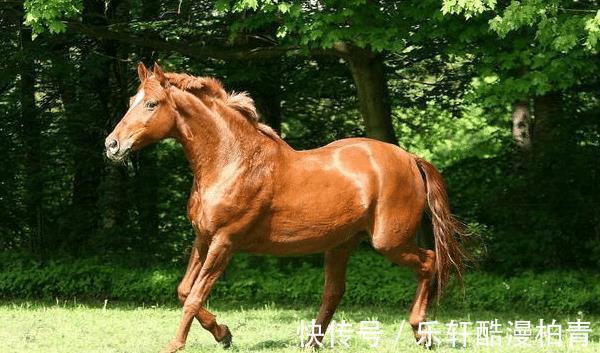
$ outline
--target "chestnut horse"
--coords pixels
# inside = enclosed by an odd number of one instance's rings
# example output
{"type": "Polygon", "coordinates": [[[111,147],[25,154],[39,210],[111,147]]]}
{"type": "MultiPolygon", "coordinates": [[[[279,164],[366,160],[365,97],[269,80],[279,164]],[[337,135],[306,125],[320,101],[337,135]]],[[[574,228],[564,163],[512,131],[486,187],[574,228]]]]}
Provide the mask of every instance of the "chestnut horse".
{"type": "Polygon", "coordinates": [[[325,331],[344,293],[346,268],[351,251],[363,237],[367,237],[375,250],[394,263],[413,267],[418,277],[418,285],[410,313],[410,320],[416,339],[418,323],[424,321],[428,305],[434,296],[439,294],[453,271],[460,277],[463,260],[467,255],[460,245],[461,227],[451,214],[443,180],[438,171],[428,162],[394,145],[366,138],[343,139],[313,150],[295,151],[270,128],[258,122],[256,110],[250,97],[244,93],[227,94],[217,79],[164,72],[156,63],[151,73],[141,62],[138,67],[140,86],[123,118],[106,139],[106,154],[111,160],[122,161],[128,153],[165,138],[175,138],[182,144],[194,176],[187,212],[196,236],[186,273],[177,290],[183,309],[183,316],[175,336],[163,351],[173,352],[183,348],[194,317],[225,347],[230,345],[232,336],[227,326],[217,323],[215,316],[203,307],[211,289],[226,267],[233,253],[238,251],[261,254],[290,255],[325,253],[325,287],[316,323],[325,331]],[[416,240],[417,229],[426,210],[431,216],[435,250],[420,247],[416,240]]]}

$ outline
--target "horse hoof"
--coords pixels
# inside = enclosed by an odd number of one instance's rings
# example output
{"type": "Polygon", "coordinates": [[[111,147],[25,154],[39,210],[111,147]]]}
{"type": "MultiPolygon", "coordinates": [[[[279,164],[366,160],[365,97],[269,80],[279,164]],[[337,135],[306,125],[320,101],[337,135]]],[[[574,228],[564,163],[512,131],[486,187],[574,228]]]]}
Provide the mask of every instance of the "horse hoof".
{"type": "Polygon", "coordinates": [[[307,350],[314,351],[321,349],[324,345],[319,339],[318,343],[317,340],[312,340],[309,344],[308,341],[305,345],[305,347],[307,350]]]}
{"type": "Polygon", "coordinates": [[[172,340],[174,341],[170,341],[166,347],[164,349],[159,352],[161,353],[173,353],[181,350],[184,349],[185,345],[184,343],[179,342],[172,340]]]}
{"type": "Polygon", "coordinates": [[[220,325],[223,330],[225,330],[225,334],[221,340],[219,342],[222,346],[222,347],[226,349],[230,347],[232,343],[232,335],[227,325],[220,325]]]}
{"type": "Polygon", "coordinates": [[[316,344],[312,343],[314,344],[309,344],[305,346],[305,349],[310,352],[315,352],[321,348],[322,347],[317,344],[316,344]]]}
{"type": "Polygon", "coordinates": [[[425,337],[423,337],[415,335],[416,344],[426,350],[434,350],[435,348],[434,344],[433,343],[433,338],[429,345],[425,342],[427,342],[425,337]]]}

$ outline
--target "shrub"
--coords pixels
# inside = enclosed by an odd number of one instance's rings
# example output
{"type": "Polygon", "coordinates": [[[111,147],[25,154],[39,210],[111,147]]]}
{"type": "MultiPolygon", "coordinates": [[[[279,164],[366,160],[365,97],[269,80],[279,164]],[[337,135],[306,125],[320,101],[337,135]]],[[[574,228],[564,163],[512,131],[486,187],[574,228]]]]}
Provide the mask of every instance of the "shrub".
{"type": "MultiPolygon", "coordinates": [[[[68,298],[130,301],[138,303],[176,303],[176,286],[184,273],[184,269],[166,266],[149,268],[134,268],[113,264],[98,258],[53,261],[43,264],[21,257],[5,254],[0,256],[0,297],[7,299],[41,299],[68,298]]],[[[598,298],[600,293],[600,274],[595,272],[553,271],[537,273],[529,271],[508,277],[482,272],[474,272],[466,274],[464,295],[460,288],[450,288],[441,302],[443,307],[459,310],[479,310],[510,311],[516,308],[528,311],[559,312],[573,312],[577,311],[596,312],[600,309],[598,298]]],[[[291,268],[282,270],[275,258],[264,261],[258,266],[252,266],[253,258],[245,254],[235,257],[225,276],[215,287],[212,297],[224,302],[299,304],[319,304],[323,283],[323,270],[321,266],[302,261],[297,269],[291,268]]],[[[351,259],[348,271],[347,289],[344,299],[344,304],[408,307],[414,295],[417,279],[408,269],[395,266],[373,251],[359,250],[351,259]]]]}

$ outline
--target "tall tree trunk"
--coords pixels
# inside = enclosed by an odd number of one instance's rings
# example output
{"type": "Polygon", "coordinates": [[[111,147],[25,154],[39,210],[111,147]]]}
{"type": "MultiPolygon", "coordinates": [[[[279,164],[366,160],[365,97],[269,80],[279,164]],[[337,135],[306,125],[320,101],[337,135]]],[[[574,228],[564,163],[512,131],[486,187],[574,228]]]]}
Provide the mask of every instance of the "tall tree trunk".
{"type": "Polygon", "coordinates": [[[345,44],[335,47],[347,61],[356,87],[359,104],[359,109],[365,123],[366,133],[368,137],[395,144],[397,144],[397,139],[394,132],[391,116],[391,105],[385,70],[384,62],[382,56],[374,53],[370,50],[345,44]]]}
{"type": "Polygon", "coordinates": [[[39,257],[43,257],[42,210],[42,202],[43,182],[41,170],[40,145],[41,132],[40,119],[35,101],[35,69],[32,48],[32,33],[30,28],[21,25],[19,33],[21,47],[20,76],[20,92],[21,114],[25,154],[26,186],[26,207],[28,228],[30,240],[30,250],[39,257]]]}
{"type": "Polygon", "coordinates": [[[263,92],[253,95],[256,104],[257,110],[263,122],[273,128],[276,132],[281,133],[282,116],[281,103],[281,98],[280,94],[281,90],[279,87],[279,91],[271,91],[271,94],[268,95],[263,92]]]}
{"type": "Polygon", "coordinates": [[[515,145],[522,151],[526,152],[531,149],[531,123],[529,103],[529,99],[522,99],[513,103],[512,112],[512,134],[515,145]]]}
{"type": "Polygon", "coordinates": [[[156,146],[148,146],[137,154],[135,182],[136,182],[136,205],[139,214],[138,219],[140,227],[140,239],[142,245],[150,249],[158,243],[159,223],[158,196],[158,186],[159,182],[158,177],[156,155],[156,146]]]}
{"type": "MultiPolygon", "coordinates": [[[[110,58],[97,53],[105,54],[102,42],[96,39],[87,39],[81,40],[81,61],[76,65],[79,69],[77,75],[66,85],[63,97],[72,100],[71,104],[65,103],[65,108],[70,105],[68,124],[68,132],[73,147],[74,173],[70,214],[68,227],[69,231],[66,247],[70,249],[73,254],[81,254],[102,241],[97,236],[100,217],[99,206],[100,187],[104,172],[104,161],[102,152],[104,148],[104,128],[106,121],[110,119],[109,106],[111,90],[109,78],[110,72],[110,58]]],[[[88,0],[84,2],[83,22],[93,25],[106,25],[105,10],[105,2],[88,0]]]]}
{"type": "MultiPolygon", "coordinates": [[[[158,190],[157,159],[154,146],[151,146],[139,151],[135,160],[135,200],[138,213],[139,235],[142,246],[147,248],[143,251],[153,248],[158,240],[159,226],[159,211],[158,207],[159,199],[158,190]]],[[[160,11],[160,2],[156,0],[143,1],[142,8],[143,21],[152,21],[157,19],[160,11]]],[[[140,48],[139,52],[140,60],[151,66],[156,59],[155,52],[147,48],[140,48]]],[[[137,81],[137,74],[135,74],[136,79],[137,81]]]]}
{"type": "Polygon", "coordinates": [[[554,148],[564,146],[566,141],[562,141],[566,138],[565,133],[568,133],[563,125],[563,110],[562,93],[558,91],[552,91],[534,98],[534,121],[532,137],[533,146],[537,153],[544,153],[548,152],[554,148]]]}
{"type": "MultiPolygon", "coordinates": [[[[130,242],[134,241],[134,237],[123,237],[122,234],[131,230],[128,214],[128,210],[132,208],[129,196],[130,191],[129,178],[126,166],[109,163],[104,163],[105,173],[101,195],[101,202],[104,211],[103,232],[107,247],[114,249],[124,249],[130,242]]],[[[105,123],[103,137],[109,133],[123,116],[127,109],[128,99],[131,94],[129,84],[132,77],[137,77],[133,72],[132,65],[124,60],[128,58],[130,53],[130,48],[127,43],[110,40],[101,41],[102,52],[111,59],[106,64],[110,66],[105,69],[113,74],[109,76],[110,84],[109,101],[108,115],[105,123]]],[[[129,23],[129,2],[125,1],[112,2],[108,5],[106,13],[109,22],[129,23]]]]}
{"type": "Polygon", "coordinates": [[[254,61],[249,64],[249,69],[257,72],[258,79],[248,83],[248,87],[262,121],[271,127],[277,132],[281,131],[282,116],[281,103],[281,96],[282,92],[281,85],[282,66],[281,58],[275,58],[273,59],[258,61],[254,61]]]}

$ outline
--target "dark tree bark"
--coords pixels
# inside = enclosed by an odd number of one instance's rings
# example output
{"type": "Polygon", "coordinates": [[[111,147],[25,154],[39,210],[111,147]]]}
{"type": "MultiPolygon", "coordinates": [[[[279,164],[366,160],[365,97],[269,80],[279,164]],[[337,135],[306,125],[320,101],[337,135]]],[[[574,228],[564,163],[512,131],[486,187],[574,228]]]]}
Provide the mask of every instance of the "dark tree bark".
{"type": "MultiPolygon", "coordinates": [[[[83,38],[80,42],[81,60],[77,63],[78,71],[64,86],[63,97],[68,118],[68,133],[73,147],[74,169],[70,215],[67,227],[69,234],[66,246],[74,254],[81,254],[100,242],[97,238],[99,221],[102,213],[99,209],[99,189],[104,173],[103,143],[105,122],[110,119],[109,106],[111,95],[111,90],[109,78],[110,70],[110,59],[106,54],[106,49],[100,40],[83,38]]],[[[106,25],[105,8],[105,3],[101,1],[90,1],[84,1],[84,21],[97,25],[106,25]]]]}
{"type": "MultiPolygon", "coordinates": [[[[134,241],[134,237],[123,237],[122,234],[132,230],[128,217],[128,210],[134,206],[130,200],[130,192],[129,177],[126,166],[104,162],[105,174],[101,196],[101,203],[104,209],[103,231],[106,235],[106,243],[114,248],[125,248],[125,244],[134,241]]],[[[101,45],[102,51],[109,60],[107,70],[109,74],[110,85],[108,113],[103,134],[103,138],[110,132],[126,112],[130,94],[130,83],[134,75],[131,64],[126,61],[130,53],[130,46],[125,42],[110,40],[102,40],[101,45]]],[[[129,1],[120,1],[110,3],[106,10],[107,21],[125,23],[129,22],[129,1]]]]}
{"type": "Polygon", "coordinates": [[[40,147],[41,131],[40,117],[35,101],[35,69],[32,48],[32,33],[30,28],[21,25],[19,32],[21,50],[20,73],[20,79],[19,83],[20,93],[22,132],[25,154],[25,162],[26,206],[28,230],[30,241],[30,251],[40,257],[44,257],[43,253],[42,212],[43,181],[41,167],[40,147]]]}
{"type": "Polygon", "coordinates": [[[374,53],[367,49],[359,48],[344,44],[340,45],[336,48],[347,61],[355,83],[359,105],[359,109],[365,123],[366,133],[368,137],[395,144],[397,144],[397,139],[394,132],[391,117],[391,105],[384,64],[382,56],[374,53]]]}
{"type": "Polygon", "coordinates": [[[282,118],[281,101],[282,90],[281,85],[281,64],[282,66],[281,58],[275,58],[266,60],[254,61],[250,63],[249,69],[257,72],[256,79],[249,83],[247,88],[255,102],[256,107],[262,121],[279,133],[281,129],[282,118]]]}
{"type": "Polygon", "coordinates": [[[136,206],[138,210],[138,219],[140,230],[141,246],[146,246],[150,248],[158,239],[159,228],[158,195],[158,187],[159,179],[157,173],[157,164],[155,152],[155,146],[150,146],[138,152],[136,161],[135,180],[136,189],[135,193],[136,199],[136,206]]]}
{"type": "Polygon", "coordinates": [[[275,89],[268,94],[263,94],[263,92],[257,93],[254,97],[257,109],[262,121],[269,126],[274,129],[277,133],[281,132],[282,117],[281,104],[281,98],[280,94],[281,88],[277,92],[275,89]]]}
{"type": "Polygon", "coordinates": [[[558,91],[552,91],[534,98],[534,121],[532,137],[532,144],[537,153],[543,153],[551,150],[556,146],[565,146],[565,139],[569,137],[565,136],[567,132],[565,128],[564,123],[564,117],[562,97],[562,93],[558,91]]]}
{"type": "MultiPolygon", "coordinates": [[[[159,199],[157,189],[159,181],[157,173],[157,163],[156,156],[154,152],[155,148],[152,146],[139,151],[135,160],[135,182],[136,188],[135,193],[136,207],[138,211],[138,220],[140,231],[141,244],[149,248],[158,240],[159,226],[159,212],[158,207],[159,199]]],[[[144,1],[142,7],[142,12],[143,20],[150,21],[157,19],[160,11],[160,2],[156,0],[144,1]]],[[[157,60],[155,53],[151,48],[141,47],[139,50],[140,59],[149,67],[157,60]]],[[[135,74],[135,79],[137,82],[137,74],[135,74]]]]}

